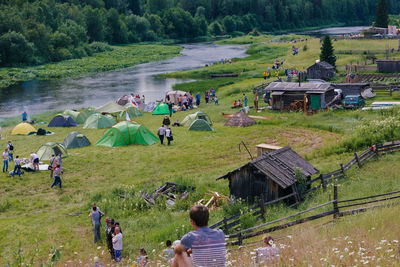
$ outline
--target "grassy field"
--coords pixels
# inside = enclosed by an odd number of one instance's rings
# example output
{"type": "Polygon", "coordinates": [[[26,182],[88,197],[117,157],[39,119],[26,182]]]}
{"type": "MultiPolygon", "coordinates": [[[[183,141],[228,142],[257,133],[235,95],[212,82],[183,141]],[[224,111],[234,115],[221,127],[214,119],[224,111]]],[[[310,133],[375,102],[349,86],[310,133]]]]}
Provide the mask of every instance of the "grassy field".
{"type": "MultiPolygon", "coordinates": [[[[228,182],[214,179],[249,161],[249,154],[238,150],[239,142],[244,141],[255,155],[255,144],[268,143],[282,146],[289,145],[323,172],[337,169],[340,163],[349,161],[355,151],[363,150],[375,139],[398,139],[400,110],[386,111],[326,111],[310,116],[299,113],[280,113],[267,110],[256,114],[272,118],[268,120],[259,120],[256,125],[246,128],[224,127],[226,120],[221,113],[234,113],[229,105],[246,91],[252,104],[251,88],[263,81],[261,77],[263,69],[276,58],[284,58],[289,66],[301,67],[313,62],[319,53],[319,40],[310,40],[308,50],[295,57],[289,55],[290,44],[265,43],[261,40],[250,47],[249,57],[230,65],[216,65],[203,69],[174,74],[175,76],[201,80],[189,84],[179,85],[179,89],[205,90],[211,87],[217,88],[220,105],[205,105],[203,99],[199,109],[209,114],[214,123],[215,132],[189,132],[186,127],[173,128],[174,141],[172,146],[134,146],[111,148],[93,146],[69,150],[69,157],[64,159],[63,192],[55,188],[50,189],[51,181],[48,172],[26,173],[21,180],[0,174],[0,266],[9,261],[15,263],[20,257],[25,264],[33,257],[35,267],[41,263],[47,265],[56,260],[61,265],[75,266],[90,263],[94,256],[99,256],[103,262],[109,262],[102,231],[102,243],[94,245],[90,219],[86,217],[93,201],[107,214],[120,222],[124,235],[124,265],[137,258],[139,247],[145,247],[154,265],[166,239],[175,240],[190,229],[187,211],[192,204],[205,197],[208,189],[229,195],[228,182]],[[178,202],[173,208],[169,208],[162,202],[151,208],[141,198],[142,191],[150,192],[167,181],[196,186],[196,191],[190,194],[188,199],[178,202]],[[208,73],[240,70],[246,67],[246,74],[234,79],[207,80],[208,73]],[[376,122],[377,127],[367,133],[365,128],[369,121],[376,122]],[[383,125],[377,123],[388,119],[393,121],[383,125]],[[19,246],[24,251],[15,255],[19,246]],[[69,213],[82,213],[71,217],[69,213]]],[[[339,255],[332,249],[344,244],[346,235],[355,242],[368,242],[366,248],[375,256],[384,258],[382,266],[392,263],[391,254],[376,250],[377,244],[382,239],[398,239],[398,230],[395,224],[398,208],[392,208],[343,219],[337,224],[330,224],[319,227],[320,223],[301,226],[278,234],[283,236],[292,235],[292,239],[283,239],[281,244],[290,245],[281,261],[282,266],[321,266],[326,264],[319,259],[324,258],[331,264],[340,265],[339,255]],[[378,231],[370,232],[373,226],[378,231]],[[316,254],[309,258],[310,251],[316,254]]],[[[345,180],[340,182],[339,197],[344,198],[363,196],[397,190],[400,186],[398,161],[400,153],[373,159],[362,169],[354,168],[345,180]]],[[[4,147],[8,139],[13,141],[16,155],[26,157],[46,142],[61,142],[69,132],[79,130],[94,144],[105,131],[76,128],[50,128],[56,134],[49,136],[10,136],[10,131],[19,119],[10,119],[2,122],[4,139],[0,141],[0,147],[4,147]]],[[[305,209],[327,201],[332,193],[330,188],[325,192],[317,192],[306,199],[299,209],[305,209]]],[[[162,117],[146,113],[137,119],[155,134],[162,121],[162,117]]],[[[296,211],[281,205],[268,210],[268,219],[278,218],[296,211]]],[[[243,260],[247,263],[251,260],[246,253],[231,252],[231,264],[238,267],[243,260]]],[[[226,208],[211,211],[211,223],[220,219],[230,211],[226,208]]],[[[49,121],[56,113],[47,113],[31,116],[36,121],[49,121]]],[[[189,112],[178,112],[171,120],[182,120],[189,112]]],[[[348,63],[353,56],[339,60],[340,64],[348,63]]],[[[358,264],[351,260],[342,265],[358,264]]],[[[361,41],[354,41],[354,46],[359,47],[361,41]]]]}
{"type": "Polygon", "coordinates": [[[92,56],[85,57],[80,59],[75,59],[63,61],[56,63],[27,67],[0,68],[0,89],[21,82],[35,79],[40,80],[46,80],[73,77],[95,72],[104,72],[133,66],[138,64],[170,58],[178,55],[182,49],[182,46],[150,45],[124,45],[120,46],[110,46],[114,50],[100,53],[96,53],[92,56]]]}

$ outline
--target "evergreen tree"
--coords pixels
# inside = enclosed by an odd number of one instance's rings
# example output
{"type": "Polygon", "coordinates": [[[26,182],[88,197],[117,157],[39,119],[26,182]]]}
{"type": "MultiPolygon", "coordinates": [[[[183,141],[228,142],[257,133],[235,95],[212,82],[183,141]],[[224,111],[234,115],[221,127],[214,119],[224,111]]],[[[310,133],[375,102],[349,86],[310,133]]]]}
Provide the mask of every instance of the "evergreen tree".
{"type": "Polygon", "coordinates": [[[330,37],[327,35],[326,35],[323,40],[323,43],[321,49],[320,60],[321,62],[324,61],[330,64],[335,67],[336,61],[336,57],[334,54],[334,49],[332,45],[330,37]]]}
{"type": "Polygon", "coordinates": [[[387,28],[388,26],[388,4],[387,0],[379,0],[376,7],[376,19],[375,26],[378,27],[387,28]]]}

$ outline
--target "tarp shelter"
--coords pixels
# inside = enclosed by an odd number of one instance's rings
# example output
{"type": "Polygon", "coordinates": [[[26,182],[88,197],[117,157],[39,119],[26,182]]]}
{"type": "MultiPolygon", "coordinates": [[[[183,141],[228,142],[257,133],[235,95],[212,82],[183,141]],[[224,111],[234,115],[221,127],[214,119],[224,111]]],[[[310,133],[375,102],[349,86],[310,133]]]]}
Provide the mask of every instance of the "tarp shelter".
{"type": "Polygon", "coordinates": [[[77,123],[81,124],[84,123],[89,116],[85,111],[80,111],[82,112],[71,110],[65,110],[63,114],[66,115],[67,115],[74,119],[77,123]]]}
{"type": "Polygon", "coordinates": [[[201,119],[197,119],[190,125],[189,130],[198,131],[214,131],[214,130],[205,120],[201,119]]]}
{"type": "Polygon", "coordinates": [[[166,93],[165,100],[165,102],[171,102],[175,104],[179,104],[178,103],[179,96],[183,96],[182,97],[186,94],[188,94],[188,93],[183,91],[177,90],[175,91],[171,91],[166,93]]]}
{"type": "Polygon", "coordinates": [[[129,103],[132,96],[126,95],[125,95],[121,97],[115,102],[119,105],[123,106],[129,103]]]}
{"type": "Polygon", "coordinates": [[[239,111],[233,116],[225,123],[225,126],[230,126],[245,127],[250,126],[256,124],[256,122],[251,118],[244,114],[243,112],[239,111]]]}
{"type": "Polygon", "coordinates": [[[107,128],[113,126],[116,122],[116,121],[113,117],[96,113],[97,114],[93,114],[88,118],[83,126],[84,129],[100,129],[107,128]]]}
{"type": "Polygon", "coordinates": [[[138,110],[139,109],[133,106],[129,106],[131,107],[128,107],[123,111],[120,113],[120,117],[123,119],[127,118],[126,117],[127,112],[129,116],[131,118],[132,118],[140,116],[142,116],[141,112],[138,110]]]}
{"type": "Polygon", "coordinates": [[[36,133],[36,130],[31,124],[27,123],[21,123],[17,125],[12,129],[11,135],[28,135],[32,133],[36,133]]]}
{"type": "Polygon", "coordinates": [[[55,155],[56,156],[61,154],[63,158],[68,156],[66,147],[63,144],[59,143],[50,142],[45,144],[40,147],[36,154],[37,154],[40,160],[50,160],[51,155],[55,155]]]}
{"type": "Polygon", "coordinates": [[[48,125],[48,127],[74,127],[79,125],[69,116],[63,115],[62,115],[57,115],[52,119],[48,125]]]}
{"type": "Polygon", "coordinates": [[[143,108],[139,108],[144,111],[142,112],[153,112],[156,107],[157,107],[157,103],[155,102],[150,102],[144,105],[146,106],[142,109],[143,108]]]}
{"type": "Polygon", "coordinates": [[[115,102],[111,101],[96,109],[95,110],[96,112],[101,113],[118,113],[124,111],[125,107],[118,104],[115,102]]]}
{"type": "Polygon", "coordinates": [[[96,144],[96,146],[102,146],[113,147],[124,146],[132,144],[149,145],[156,143],[158,139],[146,126],[138,124],[139,123],[128,121],[123,121],[106,130],[103,135],[96,144]]]}
{"type": "Polygon", "coordinates": [[[72,148],[76,148],[90,146],[91,144],[87,137],[82,134],[83,133],[77,132],[76,131],[68,134],[66,138],[65,138],[63,142],[64,146],[68,149],[72,148]]]}
{"type": "Polygon", "coordinates": [[[203,112],[198,112],[189,115],[184,118],[184,120],[180,123],[185,126],[190,126],[195,120],[200,119],[204,120],[210,125],[212,125],[212,121],[211,120],[207,114],[203,112]]]}
{"type": "Polygon", "coordinates": [[[169,111],[168,105],[165,103],[160,103],[154,110],[152,114],[155,115],[169,115],[170,112],[169,111]]]}

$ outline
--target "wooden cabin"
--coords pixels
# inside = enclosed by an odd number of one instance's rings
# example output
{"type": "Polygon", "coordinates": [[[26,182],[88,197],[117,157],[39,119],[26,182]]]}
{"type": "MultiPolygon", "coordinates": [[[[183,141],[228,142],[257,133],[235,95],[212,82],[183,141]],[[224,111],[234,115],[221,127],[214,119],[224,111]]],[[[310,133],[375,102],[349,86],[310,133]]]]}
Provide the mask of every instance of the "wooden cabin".
{"type": "Polygon", "coordinates": [[[370,84],[368,83],[335,83],[337,84],[332,84],[335,89],[339,89],[342,90],[343,97],[345,97],[349,95],[361,95],[362,92],[366,89],[370,88],[370,84]]]}
{"type": "Polygon", "coordinates": [[[326,104],[331,102],[335,96],[334,87],[329,83],[299,83],[277,82],[273,82],[268,85],[267,90],[271,92],[272,102],[272,110],[289,110],[292,103],[296,101],[304,101],[306,97],[309,110],[318,110],[326,108],[326,104]]]}
{"type": "Polygon", "coordinates": [[[334,66],[333,66],[328,63],[324,61],[320,62],[318,62],[314,64],[307,69],[307,75],[309,79],[321,79],[326,81],[330,81],[332,79],[336,76],[336,74],[334,66]]]}
{"type": "Polygon", "coordinates": [[[379,59],[375,61],[377,62],[377,68],[379,73],[400,73],[400,59],[379,59]]]}
{"type": "Polygon", "coordinates": [[[318,170],[295,152],[288,146],[278,150],[265,154],[234,170],[216,179],[229,179],[230,198],[235,199],[243,199],[253,203],[256,197],[265,199],[263,201],[271,201],[294,193],[297,201],[298,201],[295,172],[296,168],[300,168],[305,176],[309,178],[314,174],[318,173],[318,170]]]}

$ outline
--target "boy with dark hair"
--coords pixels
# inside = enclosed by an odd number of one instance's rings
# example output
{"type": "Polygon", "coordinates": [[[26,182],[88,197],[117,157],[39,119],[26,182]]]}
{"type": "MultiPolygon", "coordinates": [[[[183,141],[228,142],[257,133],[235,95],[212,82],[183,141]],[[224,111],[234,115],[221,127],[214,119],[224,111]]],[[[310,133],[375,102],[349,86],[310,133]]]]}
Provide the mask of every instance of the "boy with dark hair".
{"type": "Polygon", "coordinates": [[[167,240],[166,243],[166,249],[163,250],[163,256],[168,262],[169,264],[170,262],[174,257],[176,255],[174,254],[174,250],[171,248],[172,244],[171,240],[167,240]]]}
{"type": "Polygon", "coordinates": [[[175,254],[187,253],[192,254],[193,266],[211,266],[209,267],[225,266],[226,247],[225,240],[225,236],[222,230],[216,230],[208,227],[209,213],[208,208],[203,205],[194,205],[189,212],[190,217],[190,221],[194,230],[185,235],[181,240],[181,243],[175,249],[175,254]]]}

